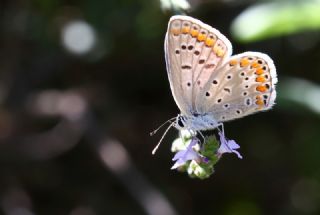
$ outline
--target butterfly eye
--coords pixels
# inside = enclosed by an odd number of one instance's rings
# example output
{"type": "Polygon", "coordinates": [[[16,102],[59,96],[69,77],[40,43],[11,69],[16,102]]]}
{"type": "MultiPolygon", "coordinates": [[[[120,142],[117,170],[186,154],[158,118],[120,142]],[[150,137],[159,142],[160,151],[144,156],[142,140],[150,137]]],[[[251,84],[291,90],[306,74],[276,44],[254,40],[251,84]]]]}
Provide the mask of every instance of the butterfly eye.
{"type": "Polygon", "coordinates": [[[176,122],[179,127],[184,128],[185,127],[184,122],[185,119],[181,116],[179,116],[178,118],[177,116],[177,121],[176,122]]]}
{"type": "Polygon", "coordinates": [[[177,124],[181,127],[182,127],[183,129],[184,125],[181,119],[178,119],[177,124]]]}

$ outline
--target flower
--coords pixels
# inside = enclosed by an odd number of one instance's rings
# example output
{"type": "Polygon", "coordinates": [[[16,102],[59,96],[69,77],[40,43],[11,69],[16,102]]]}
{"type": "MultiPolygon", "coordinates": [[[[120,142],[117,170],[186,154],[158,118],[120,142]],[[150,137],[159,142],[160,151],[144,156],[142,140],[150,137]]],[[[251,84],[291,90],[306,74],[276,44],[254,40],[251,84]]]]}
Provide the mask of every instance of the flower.
{"type": "Polygon", "coordinates": [[[234,153],[239,157],[237,158],[242,159],[242,157],[238,151],[235,150],[240,148],[240,146],[233,140],[227,140],[225,137],[224,132],[219,132],[220,140],[220,146],[217,151],[217,153],[219,157],[222,156],[223,153],[234,153]]]}
{"type": "Polygon", "coordinates": [[[183,150],[181,150],[177,152],[172,160],[177,162],[171,167],[171,169],[175,169],[185,164],[187,161],[192,160],[197,160],[200,158],[200,154],[193,149],[193,147],[197,145],[198,141],[196,138],[192,138],[188,146],[183,150]]]}
{"type": "Polygon", "coordinates": [[[190,177],[197,177],[201,179],[203,179],[207,178],[211,175],[211,171],[209,174],[207,170],[207,169],[202,166],[197,162],[194,160],[192,160],[189,165],[187,169],[187,171],[190,177]]]}
{"type": "Polygon", "coordinates": [[[219,142],[215,136],[215,135],[206,136],[202,142],[194,135],[193,135],[188,131],[180,131],[180,136],[172,144],[171,151],[176,153],[172,160],[175,162],[171,169],[178,169],[179,172],[185,172],[192,178],[206,179],[207,178],[214,173],[214,168],[217,163],[221,158],[222,154],[227,153],[234,153],[241,159],[243,158],[237,150],[241,147],[233,140],[227,140],[223,132],[219,132],[220,140],[219,142]]]}

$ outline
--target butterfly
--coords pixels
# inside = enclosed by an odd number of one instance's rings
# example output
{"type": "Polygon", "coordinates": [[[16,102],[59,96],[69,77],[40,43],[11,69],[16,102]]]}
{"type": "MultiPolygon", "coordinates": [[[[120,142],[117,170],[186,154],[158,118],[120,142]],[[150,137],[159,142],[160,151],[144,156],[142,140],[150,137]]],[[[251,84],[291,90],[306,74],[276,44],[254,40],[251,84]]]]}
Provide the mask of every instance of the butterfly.
{"type": "Polygon", "coordinates": [[[173,126],[179,130],[188,130],[191,134],[196,134],[200,131],[214,129],[224,124],[223,122],[243,117],[250,114],[270,109],[275,104],[276,94],[275,86],[277,82],[276,68],[272,60],[268,55],[258,52],[246,52],[231,56],[232,52],[232,46],[229,40],[216,29],[194,18],[187,16],[177,15],[171,17],[166,34],[164,46],[167,72],[171,90],[175,101],[181,112],[174,120],[165,133],[173,126]]]}

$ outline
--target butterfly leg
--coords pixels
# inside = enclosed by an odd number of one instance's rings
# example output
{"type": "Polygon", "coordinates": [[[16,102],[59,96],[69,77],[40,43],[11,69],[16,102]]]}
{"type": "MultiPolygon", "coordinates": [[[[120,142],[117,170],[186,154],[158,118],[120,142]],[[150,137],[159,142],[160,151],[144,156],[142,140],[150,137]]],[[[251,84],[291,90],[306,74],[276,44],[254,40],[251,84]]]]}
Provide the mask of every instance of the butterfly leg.
{"type": "Polygon", "coordinates": [[[218,131],[222,133],[223,136],[225,136],[224,131],[224,124],[222,123],[218,123],[217,127],[218,131]],[[221,129],[219,128],[221,125],[221,129]]]}
{"type": "MultiPolygon", "coordinates": [[[[188,129],[188,131],[191,135],[191,137],[197,139],[198,142],[203,143],[205,140],[205,138],[201,131],[195,131],[191,129],[188,129]],[[202,141],[197,137],[197,135],[198,133],[201,137],[202,141]]],[[[181,139],[181,135],[180,133],[180,137],[181,139]]]]}
{"type": "Polygon", "coordinates": [[[199,135],[202,137],[203,141],[198,140],[200,141],[198,142],[205,142],[205,138],[201,131],[198,131],[199,135]]]}

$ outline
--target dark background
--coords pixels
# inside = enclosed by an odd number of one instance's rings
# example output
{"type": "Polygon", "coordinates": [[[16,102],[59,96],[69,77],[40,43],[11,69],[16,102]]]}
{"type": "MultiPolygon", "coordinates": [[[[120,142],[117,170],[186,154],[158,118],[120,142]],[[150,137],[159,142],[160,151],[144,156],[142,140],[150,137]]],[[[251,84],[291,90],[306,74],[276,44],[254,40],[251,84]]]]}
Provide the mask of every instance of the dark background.
{"type": "Polygon", "coordinates": [[[215,173],[207,180],[191,179],[185,174],[170,170],[173,155],[169,148],[179,132],[171,130],[155,156],[150,154],[163,132],[151,137],[148,133],[179,112],[171,95],[165,67],[163,45],[168,19],[175,13],[172,9],[162,10],[158,1],[142,0],[133,1],[127,0],[67,0],[8,0],[0,2],[0,213],[11,215],[44,215],[157,214],[244,214],[320,214],[320,206],[320,35],[318,30],[303,30],[248,43],[239,43],[230,33],[230,25],[238,15],[256,1],[191,1],[191,10],[188,14],[220,30],[233,42],[234,54],[249,50],[264,52],[273,57],[279,78],[277,103],[273,110],[225,123],[226,135],[241,145],[242,161],[234,155],[225,155],[216,166],[215,173]],[[70,33],[72,25],[78,27],[74,34],[70,33]],[[90,44],[90,32],[93,32],[93,45],[90,44]],[[74,47],[67,39],[69,31],[74,47]],[[89,45],[81,49],[88,39],[89,45]]]}

